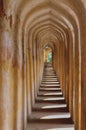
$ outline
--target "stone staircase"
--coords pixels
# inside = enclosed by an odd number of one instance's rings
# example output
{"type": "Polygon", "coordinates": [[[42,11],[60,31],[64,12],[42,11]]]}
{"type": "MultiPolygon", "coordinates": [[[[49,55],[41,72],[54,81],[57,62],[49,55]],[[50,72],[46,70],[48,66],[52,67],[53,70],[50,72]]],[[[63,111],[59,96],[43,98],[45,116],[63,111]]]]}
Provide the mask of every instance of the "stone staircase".
{"type": "Polygon", "coordinates": [[[46,63],[44,68],[44,72],[43,77],[39,90],[37,98],[35,99],[35,103],[32,110],[32,113],[28,119],[28,125],[27,130],[74,130],[74,126],[73,122],[71,118],[71,116],[68,110],[66,102],[63,96],[62,91],[60,87],[60,83],[52,66],[50,63],[46,63]]]}

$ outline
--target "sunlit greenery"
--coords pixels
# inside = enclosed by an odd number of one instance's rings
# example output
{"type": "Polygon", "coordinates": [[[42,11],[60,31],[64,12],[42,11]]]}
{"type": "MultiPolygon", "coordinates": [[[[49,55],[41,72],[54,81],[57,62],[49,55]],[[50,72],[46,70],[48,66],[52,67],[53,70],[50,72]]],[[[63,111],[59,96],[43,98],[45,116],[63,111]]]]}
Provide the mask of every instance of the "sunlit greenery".
{"type": "Polygon", "coordinates": [[[49,52],[48,55],[48,62],[52,62],[52,52],[49,52]]]}

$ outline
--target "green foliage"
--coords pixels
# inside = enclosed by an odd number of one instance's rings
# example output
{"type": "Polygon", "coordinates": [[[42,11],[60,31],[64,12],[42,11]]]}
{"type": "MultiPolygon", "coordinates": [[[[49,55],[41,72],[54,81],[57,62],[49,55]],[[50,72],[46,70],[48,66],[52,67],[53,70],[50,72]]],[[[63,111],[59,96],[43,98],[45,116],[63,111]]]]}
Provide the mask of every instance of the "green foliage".
{"type": "Polygon", "coordinates": [[[48,54],[48,62],[52,62],[52,52],[51,52],[49,53],[48,54]]]}

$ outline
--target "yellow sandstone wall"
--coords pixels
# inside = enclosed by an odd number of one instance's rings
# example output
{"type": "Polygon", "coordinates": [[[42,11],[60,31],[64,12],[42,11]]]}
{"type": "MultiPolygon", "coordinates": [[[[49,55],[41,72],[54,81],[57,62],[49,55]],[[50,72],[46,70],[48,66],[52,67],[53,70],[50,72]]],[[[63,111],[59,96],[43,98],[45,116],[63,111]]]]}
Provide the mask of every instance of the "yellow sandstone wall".
{"type": "Polygon", "coordinates": [[[75,125],[75,130],[86,130],[86,125],[85,127],[86,121],[86,93],[85,95],[86,89],[86,0],[70,0],[72,1],[66,0],[28,0],[0,0],[0,130],[25,130],[27,123],[27,119],[31,112],[35,97],[37,96],[37,91],[40,84],[42,78],[44,58],[44,47],[47,45],[51,47],[53,52],[53,65],[56,72],[58,74],[62,89],[64,94],[75,125]]]}

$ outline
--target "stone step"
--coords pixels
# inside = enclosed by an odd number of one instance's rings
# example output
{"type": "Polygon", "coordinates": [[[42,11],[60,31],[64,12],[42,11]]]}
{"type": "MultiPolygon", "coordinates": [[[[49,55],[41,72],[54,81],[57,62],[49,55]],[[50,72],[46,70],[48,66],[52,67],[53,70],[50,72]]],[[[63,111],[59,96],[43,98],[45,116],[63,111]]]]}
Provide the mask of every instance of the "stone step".
{"type": "Polygon", "coordinates": [[[50,87],[54,88],[55,87],[60,88],[60,84],[41,84],[40,87],[45,87],[49,88],[50,87]]]}
{"type": "Polygon", "coordinates": [[[47,75],[42,77],[45,78],[53,78],[51,79],[56,78],[58,77],[56,76],[49,75],[51,76],[47,75]]]}
{"type": "Polygon", "coordinates": [[[44,76],[47,77],[57,77],[57,75],[55,74],[49,74],[51,75],[45,74],[47,75],[43,75],[44,78],[44,76]]]}
{"type": "Polygon", "coordinates": [[[60,83],[56,80],[58,79],[43,79],[42,82],[57,82],[60,83]]]}
{"type": "Polygon", "coordinates": [[[35,99],[39,100],[50,101],[50,100],[53,101],[51,100],[55,101],[60,100],[64,100],[64,97],[50,97],[52,98],[48,97],[46,99],[45,95],[44,97],[38,97],[35,99]]]}
{"type": "Polygon", "coordinates": [[[44,72],[47,71],[56,71],[52,68],[54,67],[46,67],[48,68],[44,68],[44,72]]]}
{"type": "Polygon", "coordinates": [[[54,90],[45,90],[47,89],[41,90],[43,89],[39,88],[39,92],[53,92],[51,93],[56,92],[58,92],[56,93],[61,92],[61,89],[57,90],[52,89],[54,90]]]}
{"type": "Polygon", "coordinates": [[[52,83],[56,84],[60,84],[60,82],[56,81],[42,81],[42,83],[49,84],[47,83],[54,84],[52,83]]]}
{"type": "Polygon", "coordinates": [[[47,90],[45,91],[52,90],[50,91],[57,90],[55,91],[60,90],[61,90],[60,86],[59,88],[55,87],[57,88],[50,88],[46,87],[48,88],[44,87],[40,87],[40,90],[47,90]]]}
{"type": "Polygon", "coordinates": [[[60,82],[56,79],[43,79],[41,83],[44,82],[58,82],[58,83],[60,82]]]}
{"type": "Polygon", "coordinates": [[[42,80],[41,84],[60,84],[60,82],[56,80],[42,80]]]}
{"type": "Polygon", "coordinates": [[[40,109],[47,110],[52,109],[56,109],[60,108],[58,109],[63,108],[67,108],[67,104],[66,103],[62,104],[57,103],[59,104],[45,103],[47,104],[43,103],[38,103],[36,102],[33,107],[36,109],[40,109]]]}
{"type": "Polygon", "coordinates": [[[74,125],[72,124],[62,124],[50,123],[46,123],[48,124],[44,123],[40,123],[39,125],[39,122],[34,123],[36,122],[32,123],[34,122],[30,122],[29,124],[28,122],[27,129],[25,130],[74,130],[74,125]]]}
{"type": "Polygon", "coordinates": [[[57,81],[58,79],[57,78],[47,77],[49,78],[45,77],[47,78],[43,77],[42,81],[46,81],[44,80],[51,81],[57,81]]]}
{"type": "Polygon", "coordinates": [[[37,112],[35,111],[40,112],[52,112],[50,113],[55,112],[68,112],[68,108],[67,107],[61,108],[51,108],[43,109],[38,107],[34,107],[33,105],[32,111],[33,111],[37,112]]]}
{"type": "Polygon", "coordinates": [[[55,75],[57,74],[53,71],[45,71],[47,72],[43,73],[43,75],[49,75],[47,74],[51,75],[55,75]]]}
{"type": "Polygon", "coordinates": [[[57,119],[37,119],[29,118],[28,120],[31,124],[31,122],[34,123],[40,123],[38,124],[43,123],[47,123],[45,124],[49,123],[62,125],[65,124],[63,125],[72,124],[70,125],[75,126],[73,124],[73,120],[72,122],[71,118],[57,119]]]}
{"type": "Polygon", "coordinates": [[[43,74],[43,76],[56,76],[56,74],[54,73],[47,73],[43,74]]]}
{"type": "Polygon", "coordinates": [[[48,78],[53,78],[51,79],[55,78],[57,79],[59,78],[55,75],[45,75],[42,77],[47,79],[48,78]]]}
{"type": "Polygon", "coordinates": [[[50,73],[55,73],[56,75],[56,73],[52,68],[50,69],[46,69],[45,71],[45,68],[43,74],[47,72],[50,73]]]}
{"type": "Polygon", "coordinates": [[[38,91],[38,95],[44,95],[48,96],[46,95],[50,96],[55,95],[55,96],[62,95],[62,92],[55,92],[57,91],[51,92],[52,91],[48,92],[44,91],[40,91],[40,94],[38,91]]]}
{"type": "Polygon", "coordinates": [[[56,72],[52,69],[48,69],[44,70],[43,74],[47,72],[50,73],[51,73],[51,72],[56,74],[56,72]]]}
{"type": "Polygon", "coordinates": [[[39,93],[37,96],[38,97],[43,97],[48,98],[46,97],[51,98],[63,97],[63,94],[59,95],[53,95],[55,94],[48,95],[44,95],[39,93]]]}
{"type": "Polygon", "coordinates": [[[39,86],[53,86],[51,87],[57,86],[57,87],[61,85],[59,84],[42,84],[39,86]]]}
{"type": "Polygon", "coordinates": [[[38,100],[40,99],[35,99],[35,103],[45,103],[46,105],[46,103],[59,104],[66,104],[66,101],[64,100],[40,100],[42,99],[38,100]]]}
{"type": "Polygon", "coordinates": [[[56,83],[50,82],[52,83],[48,82],[47,83],[45,82],[41,82],[42,85],[51,85],[49,86],[54,85],[55,85],[59,86],[60,84],[61,83],[56,83]]]}
{"type": "Polygon", "coordinates": [[[48,119],[63,119],[68,118],[66,119],[70,118],[70,113],[68,112],[53,112],[53,110],[51,114],[51,112],[41,112],[33,111],[31,115],[28,117],[31,119],[45,119],[43,120],[48,119]]]}
{"type": "Polygon", "coordinates": [[[44,86],[40,86],[40,88],[60,88],[60,86],[52,86],[54,87],[50,86],[46,86],[42,85],[44,86]]]}

